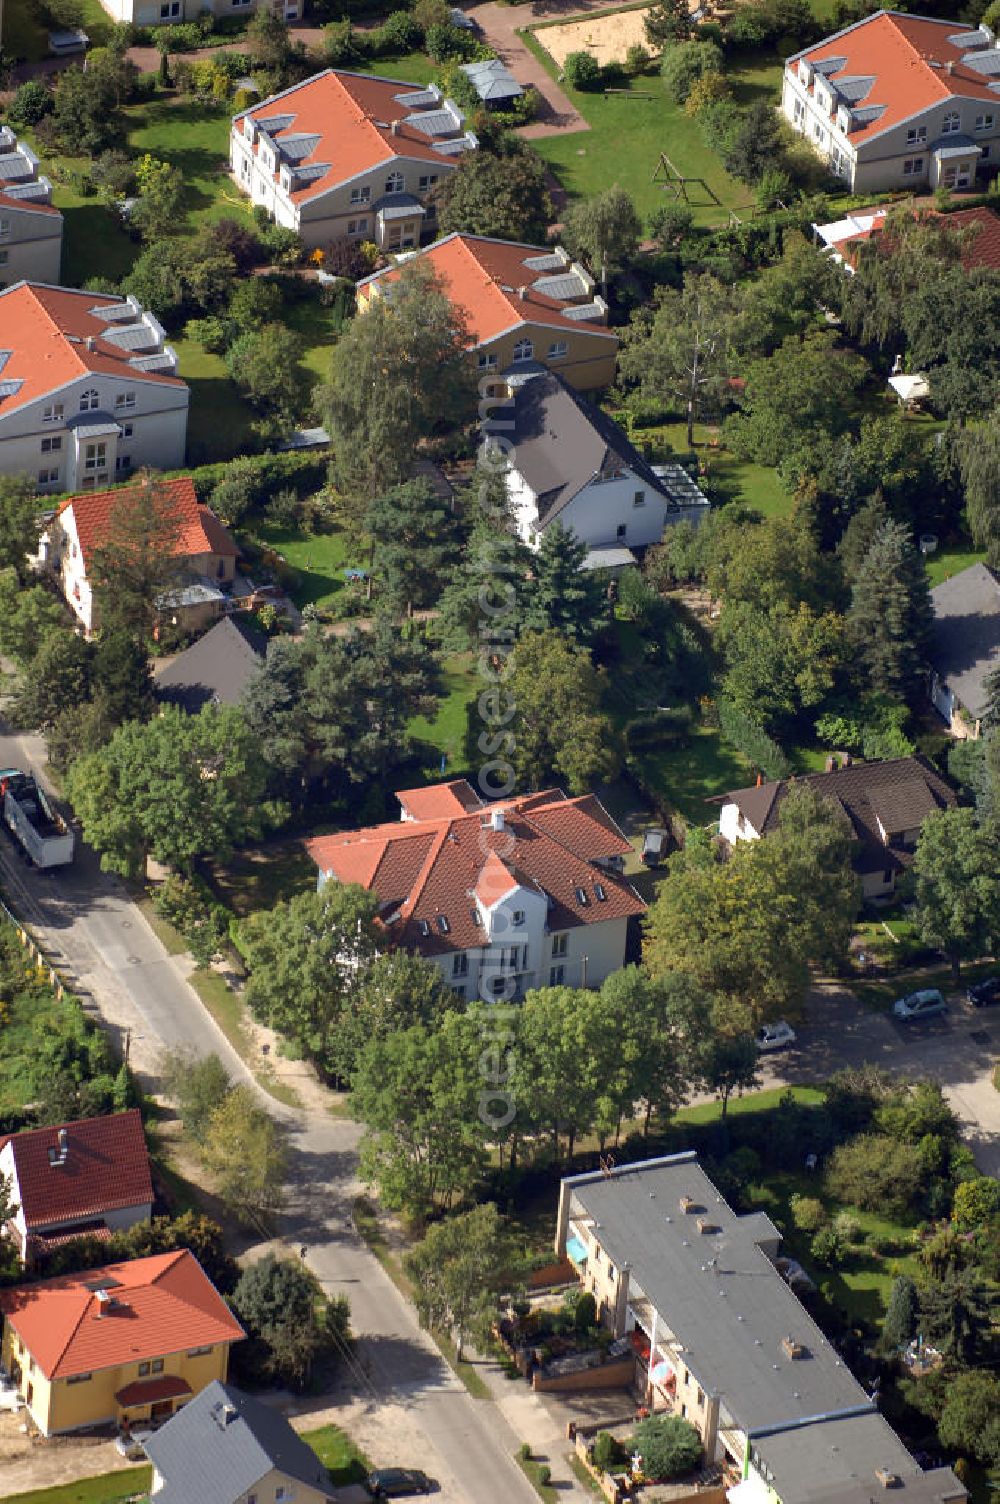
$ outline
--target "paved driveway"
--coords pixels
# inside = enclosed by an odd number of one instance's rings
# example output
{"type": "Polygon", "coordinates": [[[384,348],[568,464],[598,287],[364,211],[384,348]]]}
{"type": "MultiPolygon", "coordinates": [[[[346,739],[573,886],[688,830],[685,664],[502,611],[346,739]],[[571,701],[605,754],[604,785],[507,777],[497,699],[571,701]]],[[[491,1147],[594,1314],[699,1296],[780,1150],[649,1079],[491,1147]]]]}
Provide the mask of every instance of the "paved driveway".
{"type": "MultiPolygon", "coordinates": [[[[464,7],[480,26],[486,40],[522,85],[534,85],[541,97],[538,116],[532,124],[521,129],[519,133],[528,138],[537,138],[568,132],[589,130],[589,125],[572,104],[568,96],[531,52],[517,32],[518,28],[560,13],[560,9],[540,0],[530,5],[506,6],[485,0],[485,2],[464,7]]],[[[583,14],[597,6],[593,4],[574,4],[565,14],[583,14]]]]}
{"type": "Polygon", "coordinates": [[[823,986],[810,996],[806,1020],[798,1029],[795,1048],[769,1057],[764,1068],[766,1084],[806,1084],[827,1079],[837,1068],[869,1062],[896,1074],[934,1078],[939,1082],[961,1122],[963,1134],[984,1173],[1000,1177],[1000,1095],[992,1085],[992,1068],[1000,1057],[1000,1009],[973,1009],[960,992],[949,995],[949,1014],[921,1023],[901,1024],[863,1004],[844,988],[823,986]]]}

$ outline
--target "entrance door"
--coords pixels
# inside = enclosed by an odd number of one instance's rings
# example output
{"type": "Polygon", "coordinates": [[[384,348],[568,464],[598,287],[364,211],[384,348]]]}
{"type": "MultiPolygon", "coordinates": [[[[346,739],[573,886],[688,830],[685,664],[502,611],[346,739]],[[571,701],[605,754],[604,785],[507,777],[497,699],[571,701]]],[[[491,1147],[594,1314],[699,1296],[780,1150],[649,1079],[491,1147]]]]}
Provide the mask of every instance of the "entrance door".
{"type": "Polygon", "coordinates": [[[169,1400],[152,1404],[150,1415],[151,1420],[155,1421],[164,1419],[172,1414],[173,1408],[173,1402],[169,1400]]]}

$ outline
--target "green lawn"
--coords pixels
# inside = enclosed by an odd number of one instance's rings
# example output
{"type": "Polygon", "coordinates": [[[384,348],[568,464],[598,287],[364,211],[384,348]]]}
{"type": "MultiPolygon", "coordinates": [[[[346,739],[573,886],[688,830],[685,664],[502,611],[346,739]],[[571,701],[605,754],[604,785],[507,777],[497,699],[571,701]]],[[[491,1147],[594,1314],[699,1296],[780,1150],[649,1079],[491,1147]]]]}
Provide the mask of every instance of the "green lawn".
{"type": "MultiPolygon", "coordinates": [[[[793,507],[793,498],[773,468],[739,458],[721,444],[716,427],[699,424],[694,429],[695,451],[704,472],[702,479],[713,499],[721,502],[735,501],[754,508],[766,517],[789,515],[793,507]]],[[[689,453],[686,425],[682,420],[648,427],[635,427],[632,436],[640,449],[656,461],[668,461],[673,455],[689,453]]]]}
{"type": "Polygon", "coordinates": [[[331,606],[345,586],[343,570],[353,565],[345,534],[338,529],[318,534],[307,534],[296,530],[263,524],[256,527],[256,536],[267,547],[276,551],[294,571],[294,577],[289,584],[289,594],[300,609],[309,604],[314,604],[321,608],[331,606]]]}
{"type": "Polygon", "coordinates": [[[188,463],[194,465],[230,458],[247,450],[253,413],[230,379],[223,356],[208,352],[196,341],[172,336],[169,342],[178,354],[179,373],[188,384],[191,392],[187,438],[188,463]]]}
{"type": "Polygon", "coordinates": [[[251,218],[250,201],[237,191],[228,174],[228,158],[231,115],[228,107],[215,107],[185,96],[157,95],[154,99],[126,108],[129,148],[137,155],[148,153],[179,168],[185,179],[184,209],[190,215],[192,226],[224,217],[251,218]]]}
{"type": "MultiPolygon", "coordinates": [[[[796,1102],[806,1105],[820,1105],[826,1098],[821,1088],[800,1086],[789,1088],[783,1087],[748,1093],[730,1100],[727,1112],[728,1117],[771,1111],[778,1106],[783,1096],[790,1090],[796,1102]]],[[[677,1123],[703,1126],[721,1120],[721,1104],[717,1101],[679,1109],[673,1118],[677,1123]]]]}
{"type": "Polygon", "coordinates": [[[752,781],[753,769],[746,758],[723,741],[718,731],[695,725],[689,734],[659,748],[642,749],[635,759],[643,780],[668,806],[677,810],[689,824],[702,827],[718,820],[718,808],[705,802],[709,798],[745,786],[752,781]]]}
{"type": "Polygon", "coordinates": [[[466,749],[467,708],[483,686],[476,672],[476,660],[472,654],[462,654],[445,658],[442,670],[442,696],[434,717],[416,717],[410,722],[409,730],[413,738],[433,749],[435,756],[428,762],[426,772],[439,776],[441,755],[446,758],[445,774],[450,778],[467,769],[466,749]]]}
{"type": "Polygon", "coordinates": [[[975,563],[984,561],[986,557],[985,551],[977,551],[969,545],[953,545],[942,548],[926,558],[926,563],[928,578],[932,588],[975,563]]]}
{"type": "Polygon", "coordinates": [[[262,909],[271,909],[278,901],[315,888],[316,867],[299,840],[268,844],[249,851],[237,853],[224,868],[216,867],[212,875],[220,897],[240,918],[262,909]]]}
{"type": "Polygon", "coordinates": [[[121,1504],[149,1487],[152,1475],[152,1468],[148,1464],[77,1481],[66,1485],[0,1497],[0,1504],[121,1504]]]}
{"type": "MultiPolygon", "coordinates": [[[[714,152],[705,144],[698,124],[668,100],[656,74],[627,81],[620,93],[602,95],[575,90],[563,83],[566,92],[591,130],[536,139],[532,144],[551,165],[559,181],[571,196],[591,197],[615,183],[630,193],[643,216],[667,201],[665,190],[652,180],[662,152],[684,176],[705,181],[689,183],[687,189],[696,224],[725,224],[730,208],[742,216],[754,207],[752,191],[728,176],[714,152]]],[[[782,66],[772,52],[738,58],[728,72],[737,99],[745,103],[757,97],[777,95],[782,66]]],[[[559,74],[544,46],[545,28],[523,34],[524,42],[554,76],[559,74]]]]}
{"type": "Polygon", "coordinates": [[[369,1460],[341,1429],[333,1425],[327,1425],[318,1429],[301,1433],[302,1438],[316,1454],[330,1473],[334,1486],[340,1488],[363,1482],[372,1465],[369,1460]]]}
{"type": "Polygon", "coordinates": [[[398,57],[380,57],[358,67],[357,71],[363,71],[395,80],[408,81],[423,85],[432,81],[439,70],[439,66],[423,52],[415,52],[398,57]]]}

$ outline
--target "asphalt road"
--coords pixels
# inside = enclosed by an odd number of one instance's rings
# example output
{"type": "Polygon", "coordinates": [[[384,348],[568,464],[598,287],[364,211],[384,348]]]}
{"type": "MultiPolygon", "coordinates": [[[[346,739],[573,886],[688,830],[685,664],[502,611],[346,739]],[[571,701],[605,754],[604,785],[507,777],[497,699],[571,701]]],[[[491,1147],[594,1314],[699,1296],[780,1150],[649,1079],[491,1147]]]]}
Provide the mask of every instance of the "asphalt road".
{"type": "MultiPolygon", "coordinates": [[[[350,1299],[359,1362],[343,1377],[343,1398],[360,1395],[388,1417],[376,1463],[421,1466],[439,1482],[441,1504],[536,1504],[537,1497],[513,1458],[519,1443],[495,1406],[471,1398],[417,1322],[416,1317],[353,1228],[350,1211],[359,1187],[356,1180],[358,1125],[328,1116],[294,1111],[261,1094],[261,1101],[287,1128],[290,1159],[289,1203],[282,1230],[293,1245],[307,1247],[307,1262],[330,1293],[344,1291],[350,1299]],[[409,1448],[399,1456],[391,1415],[404,1410],[409,1448]]],[[[131,1061],[148,1086],[155,1090],[163,1052],[184,1046],[201,1055],[217,1053],[234,1079],[255,1083],[188,983],[184,959],[169,956],[119,881],[101,872],[96,856],[79,840],[73,866],[45,875],[25,863],[5,830],[0,835],[0,882],[10,905],[28,923],[62,974],[123,1049],[128,1036],[131,1061]]],[[[42,769],[45,750],[36,736],[14,734],[0,721],[0,766],[42,769]]]]}

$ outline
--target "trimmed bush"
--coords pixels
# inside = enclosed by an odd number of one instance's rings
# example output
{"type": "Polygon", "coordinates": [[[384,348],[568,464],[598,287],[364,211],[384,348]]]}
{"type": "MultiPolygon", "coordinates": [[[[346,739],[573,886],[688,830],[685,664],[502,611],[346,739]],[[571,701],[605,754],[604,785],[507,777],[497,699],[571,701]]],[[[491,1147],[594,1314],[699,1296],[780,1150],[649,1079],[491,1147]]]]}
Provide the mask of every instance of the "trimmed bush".
{"type": "Polygon", "coordinates": [[[723,736],[731,745],[741,752],[770,779],[777,780],[787,777],[790,771],[790,765],[780,746],[757,724],[730,702],[720,698],[718,703],[720,728],[723,736]]]}
{"type": "Polygon", "coordinates": [[[676,1416],[652,1416],[637,1425],[628,1449],[639,1454],[644,1475],[655,1481],[667,1481],[683,1474],[695,1466],[701,1456],[702,1446],[699,1433],[688,1421],[676,1416]]]}
{"type": "Polygon", "coordinates": [[[816,1233],[827,1223],[826,1208],[818,1198],[794,1194],[790,1199],[790,1210],[794,1224],[800,1230],[807,1233],[816,1233]]]}
{"type": "Polygon", "coordinates": [[[598,62],[590,53],[583,51],[571,52],[566,58],[563,71],[566,80],[573,88],[583,91],[595,91],[601,86],[603,79],[602,70],[598,62]]]}

